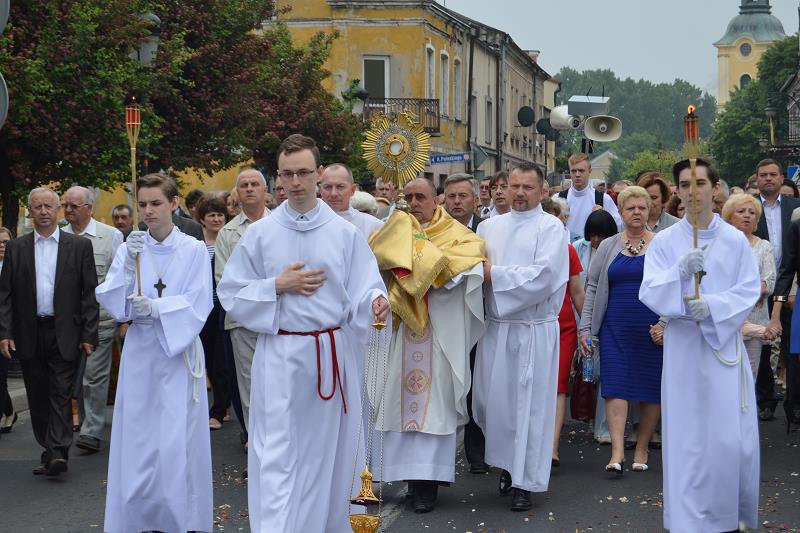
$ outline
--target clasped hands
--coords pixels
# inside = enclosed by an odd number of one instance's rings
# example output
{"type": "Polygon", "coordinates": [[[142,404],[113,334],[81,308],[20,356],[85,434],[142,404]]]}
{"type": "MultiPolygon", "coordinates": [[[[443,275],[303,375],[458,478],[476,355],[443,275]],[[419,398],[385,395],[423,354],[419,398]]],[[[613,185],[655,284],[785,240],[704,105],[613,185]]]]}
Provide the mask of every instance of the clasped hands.
{"type": "MultiPolygon", "coordinates": [[[[275,284],[276,294],[283,294],[285,293],[302,295],[307,297],[315,294],[317,290],[323,286],[327,279],[324,269],[315,269],[303,270],[306,264],[302,262],[291,263],[276,279],[275,284]]],[[[382,295],[372,301],[372,310],[376,318],[381,321],[385,320],[388,314],[389,306],[387,299],[382,295]]]]}

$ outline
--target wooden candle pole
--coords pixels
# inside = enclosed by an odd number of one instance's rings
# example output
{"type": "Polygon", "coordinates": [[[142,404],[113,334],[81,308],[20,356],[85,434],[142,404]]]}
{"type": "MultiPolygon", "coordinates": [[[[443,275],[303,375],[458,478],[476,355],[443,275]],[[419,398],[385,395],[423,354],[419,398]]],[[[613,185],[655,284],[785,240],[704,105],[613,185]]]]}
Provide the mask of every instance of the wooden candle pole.
{"type": "MultiPolygon", "coordinates": [[[[130,147],[131,190],[132,194],[133,214],[133,227],[138,230],[138,208],[136,182],[137,181],[136,160],[136,148],[141,126],[141,109],[134,96],[130,104],[126,106],[126,129],[130,147]]],[[[136,268],[138,295],[142,296],[141,287],[140,257],[137,253],[136,260],[136,268]]]]}

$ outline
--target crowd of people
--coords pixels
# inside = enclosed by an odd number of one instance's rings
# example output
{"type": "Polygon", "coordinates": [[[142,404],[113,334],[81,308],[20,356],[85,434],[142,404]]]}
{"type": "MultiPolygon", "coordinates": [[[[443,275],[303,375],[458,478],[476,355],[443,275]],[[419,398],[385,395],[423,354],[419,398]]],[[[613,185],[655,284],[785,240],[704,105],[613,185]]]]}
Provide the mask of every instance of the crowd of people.
{"type": "Polygon", "coordinates": [[[591,165],[585,153],[572,155],[564,188],[549,185],[539,165],[523,164],[478,181],[466,173],[451,174],[438,189],[429,179],[417,178],[402,187],[408,213],[401,212],[397,186],[383,179],[361,191],[346,164],[323,164],[314,140],[293,134],[280,145],[273,192],[259,169],[243,169],[230,192],[191,191],[181,200],[175,180],[161,173],[138,179],[136,206],[115,206],[111,226],[95,220],[93,192],[76,184],[60,195],[48,188],[33,189],[26,200],[34,231],[16,238],[0,227],[0,435],[11,432],[18,417],[7,391],[6,374],[12,356],[21,363],[35,439],[43,450],[33,475],[56,476],[66,473],[72,444],[90,455],[103,449],[106,403],[114,375],[113,352],[121,346],[109,455],[105,532],[212,531],[213,518],[210,434],[236,419],[247,458],[249,515],[252,531],[349,531],[347,498],[354,495],[353,475],[369,441],[384,445],[375,481],[406,481],[414,512],[435,511],[439,488],[454,483],[459,426],[471,474],[499,469],[498,492],[511,494],[512,511],[531,510],[533,493],[547,491],[551,469],[560,467],[559,442],[573,382],[584,379],[580,361],[595,362],[587,381],[598,381],[591,419],[595,441],[610,445],[604,475],[648,472],[650,450],[663,447],[665,527],[674,532],[726,531],[758,526],[759,448],[757,420],[769,421],[782,398],[788,424],[800,424],[800,313],[793,313],[795,274],[800,268],[800,201],[797,189],[774,159],[762,160],[744,188],[728,187],[707,160],[677,161],[670,176],[645,171],[633,182],[590,183],[591,165]],[[374,320],[387,322],[385,382],[373,392],[374,417],[361,413],[365,350],[374,320]],[[367,439],[362,428],[371,422],[380,439],[367,439]],[[693,225],[698,228],[699,245],[693,245],[693,225]]]}

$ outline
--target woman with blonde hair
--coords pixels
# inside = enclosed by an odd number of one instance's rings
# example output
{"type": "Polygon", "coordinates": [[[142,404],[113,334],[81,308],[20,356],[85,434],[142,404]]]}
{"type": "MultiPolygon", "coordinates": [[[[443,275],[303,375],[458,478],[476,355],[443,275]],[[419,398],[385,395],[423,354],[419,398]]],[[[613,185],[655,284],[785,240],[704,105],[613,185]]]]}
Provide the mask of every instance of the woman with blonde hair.
{"type": "Polygon", "coordinates": [[[762,204],[754,197],[747,194],[733,194],[725,203],[722,210],[722,218],[727,222],[742,231],[750,244],[758,263],[761,282],[761,296],[748,317],[742,329],[745,339],[744,343],[750,360],[754,378],[757,374],[762,351],[767,343],[776,337],[777,332],[769,328],[768,297],[774,290],[776,279],[776,265],[770,242],[759,238],[754,235],[757,225],[762,213],[762,204]]]}
{"type": "Polygon", "coordinates": [[[638,297],[644,271],[645,255],[654,235],[646,226],[652,201],[648,192],[640,186],[629,186],[619,193],[618,204],[624,229],[619,235],[605,239],[600,245],[590,265],[583,311],[579,330],[581,351],[586,354],[593,352],[587,341],[594,336],[599,336],[601,387],[612,444],[611,458],[604,470],[620,475],[624,472],[624,437],[629,402],[639,402],[641,415],[632,470],[641,472],[648,469],[648,446],[660,416],[660,390],[662,359],[662,350],[651,334],[651,329],[659,323],[659,317],[643,304],[638,297]]]}

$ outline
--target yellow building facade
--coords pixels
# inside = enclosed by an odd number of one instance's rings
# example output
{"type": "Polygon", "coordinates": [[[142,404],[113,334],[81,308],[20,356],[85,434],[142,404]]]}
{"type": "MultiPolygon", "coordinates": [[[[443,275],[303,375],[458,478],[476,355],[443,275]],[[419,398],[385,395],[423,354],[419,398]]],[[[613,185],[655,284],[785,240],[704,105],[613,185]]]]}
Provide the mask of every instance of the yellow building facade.
{"type": "Polygon", "coordinates": [[[730,99],[730,93],[736,89],[741,89],[750,81],[757,78],[757,64],[762,55],[772,43],[786,37],[781,22],[771,14],[771,7],[768,0],[742,0],[739,9],[739,14],[731,20],[723,37],[713,44],[717,48],[718,68],[718,91],[717,98],[718,108],[723,107],[730,99]]]}
{"type": "Polygon", "coordinates": [[[406,1],[357,0],[308,0],[301,3],[278,0],[278,8],[289,9],[278,17],[300,45],[320,32],[338,34],[325,67],[331,74],[325,87],[337,98],[357,79],[368,94],[365,112],[367,117],[376,110],[412,109],[432,136],[432,158],[423,174],[439,186],[450,173],[470,171],[478,175],[489,175],[523,161],[544,162],[546,150],[543,139],[538,143],[534,126],[519,127],[516,120],[519,107],[528,106],[539,112],[546,108],[544,82],[550,76],[536,64],[535,57],[520,49],[507,34],[465,17],[430,0],[406,1]],[[476,154],[483,160],[474,165],[476,154]]]}

